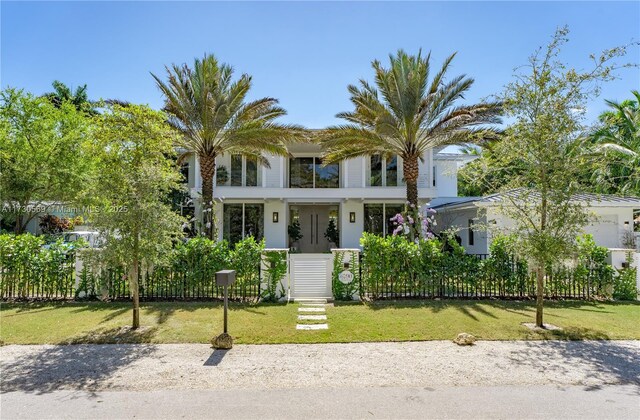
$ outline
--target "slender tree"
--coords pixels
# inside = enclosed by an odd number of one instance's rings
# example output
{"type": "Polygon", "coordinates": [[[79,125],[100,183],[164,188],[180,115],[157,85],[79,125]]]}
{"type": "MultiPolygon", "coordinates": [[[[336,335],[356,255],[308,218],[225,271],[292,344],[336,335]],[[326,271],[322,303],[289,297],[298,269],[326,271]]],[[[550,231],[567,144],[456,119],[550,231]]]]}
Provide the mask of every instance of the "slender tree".
{"type": "Polygon", "coordinates": [[[531,260],[537,276],[536,326],[543,327],[543,301],[545,280],[548,268],[571,256],[576,244],[576,237],[591,218],[587,210],[588,203],[576,196],[585,189],[580,175],[591,165],[590,156],[584,152],[584,134],[587,130],[584,112],[589,101],[598,96],[601,83],[612,79],[617,68],[614,61],[626,53],[625,47],[614,48],[592,57],[594,63],[589,70],[579,71],[562,62],[559,57],[562,48],[568,41],[568,28],[559,28],[548,45],[537,50],[530,58],[527,66],[520,67],[499,98],[503,103],[506,115],[511,122],[502,139],[491,147],[491,159],[479,161],[483,164],[476,173],[480,181],[485,183],[489,190],[502,191],[499,211],[514,222],[504,226],[502,230],[515,235],[514,250],[531,260]]]}
{"type": "Polygon", "coordinates": [[[216,171],[216,158],[223,154],[240,154],[256,160],[261,164],[268,167],[270,162],[262,155],[266,153],[284,156],[288,155],[286,144],[291,141],[300,140],[304,134],[304,130],[298,126],[275,123],[276,118],[286,115],[286,111],[277,105],[278,101],[273,98],[264,98],[249,102],[245,101],[251,86],[251,77],[243,73],[237,80],[233,80],[234,69],[229,65],[221,63],[212,55],[206,55],[201,59],[196,59],[192,69],[185,65],[173,65],[166,68],[168,81],[164,81],[152,74],[165,98],[165,109],[169,116],[169,121],[181,134],[179,145],[198,156],[203,185],[202,196],[203,225],[206,236],[213,239],[215,230],[213,219],[213,182],[216,171]]]}
{"type": "Polygon", "coordinates": [[[413,206],[418,207],[417,181],[419,176],[418,161],[424,158],[425,151],[451,145],[472,143],[496,137],[498,131],[490,126],[499,123],[501,108],[497,101],[465,106],[457,104],[473,85],[474,80],[464,75],[456,76],[450,79],[446,77],[455,53],[449,56],[430,80],[430,53],[425,57],[419,52],[417,56],[412,56],[399,49],[396,55],[390,55],[390,64],[387,69],[377,60],[372,62],[375,78],[375,86],[362,79],[359,87],[354,85],[347,86],[355,110],[338,114],[347,124],[331,127],[323,131],[321,138],[325,151],[323,158],[325,162],[332,163],[351,158],[379,154],[384,156],[399,155],[403,160],[403,171],[406,184],[407,201],[413,206]]]}
{"type": "Polygon", "coordinates": [[[182,236],[182,224],[185,220],[174,212],[165,198],[168,193],[179,186],[180,174],[175,162],[173,146],[175,133],[166,122],[166,116],[145,106],[131,105],[124,107],[112,105],[97,117],[94,135],[94,148],[99,170],[92,186],[94,204],[99,210],[88,214],[88,218],[105,239],[105,246],[98,257],[115,266],[123,266],[126,270],[133,303],[133,318],[132,325],[134,329],[140,327],[139,308],[139,287],[141,275],[140,269],[150,268],[168,253],[174,240],[182,236]]]}

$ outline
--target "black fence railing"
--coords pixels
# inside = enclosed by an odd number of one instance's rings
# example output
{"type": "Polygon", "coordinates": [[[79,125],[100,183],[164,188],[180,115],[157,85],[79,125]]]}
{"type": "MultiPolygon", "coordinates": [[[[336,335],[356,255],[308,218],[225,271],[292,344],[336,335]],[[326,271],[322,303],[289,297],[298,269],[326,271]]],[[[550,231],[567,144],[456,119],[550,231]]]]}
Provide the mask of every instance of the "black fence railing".
{"type": "MultiPolygon", "coordinates": [[[[536,274],[528,271],[526,263],[512,259],[495,261],[486,254],[447,255],[432,261],[426,261],[418,266],[413,262],[413,270],[400,270],[397,258],[381,259],[377,256],[374,263],[369,263],[365,253],[360,259],[360,297],[370,299],[437,298],[468,298],[472,299],[493,298],[509,299],[520,298],[533,298],[536,294],[536,274]]],[[[545,278],[545,298],[586,299],[601,297],[612,297],[614,275],[611,270],[603,270],[598,267],[590,268],[580,267],[574,268],[559,267],[548,269],[545,278]]]]}

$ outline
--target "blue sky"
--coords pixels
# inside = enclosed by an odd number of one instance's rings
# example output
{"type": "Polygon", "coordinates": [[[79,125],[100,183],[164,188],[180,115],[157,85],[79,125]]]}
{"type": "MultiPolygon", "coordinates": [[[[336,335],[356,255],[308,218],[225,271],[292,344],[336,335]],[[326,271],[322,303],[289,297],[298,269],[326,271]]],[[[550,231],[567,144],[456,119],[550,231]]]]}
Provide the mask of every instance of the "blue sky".
{"type": "MultiPolygon", "coordinates": [[[[90,98],[114,98],[161,107],[162,98],[149,73],[164,74],[164,64],[191,62],[208,51],[234,66],[237,72],[253,75],[252,98],[267,96],[278,98],[289,113],[283,120],[316,128],[336,123],[335,113],[350,109],[346,87],[360,78],[372,80],[371,59],[386,60],[389,53],[401,48],[411,52],[430,50],[437,65],[452,51],[458,51],[451,74],[466,73],[477,80],[466,100],[472,102],[497,92],[510,80],[514,67],[524,64],[536,47],[546,44],[557,26],[569,24],[571,40],[561,57],[572,66],[585,67],[589,53],[640,39],[640,2],[387,2],[239,2],[13,2],[1,1],[0,85],[18,87],[37,93],[49,91],[54,78],[73,86],[87,84],[90,98]]],[[[621,71],[622,79],[605,85],[600,99],[588,105],[588,116],[593,119],[604,107],[603,98],[623,100],[630,96],[629,90],[640,88],[640,69],[621,71]]],[[[627,58],[640,63],[640,51],[636,47],[627,58]]]]}

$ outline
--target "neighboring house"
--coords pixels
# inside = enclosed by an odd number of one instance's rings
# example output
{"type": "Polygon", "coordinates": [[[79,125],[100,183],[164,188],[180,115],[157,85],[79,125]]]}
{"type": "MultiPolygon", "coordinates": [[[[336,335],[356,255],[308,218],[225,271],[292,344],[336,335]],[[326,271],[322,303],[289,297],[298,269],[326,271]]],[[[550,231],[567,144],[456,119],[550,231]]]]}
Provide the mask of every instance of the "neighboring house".
{"type": "MultiPolygon", "coordinates": [[[[324,237],[330,220],[334,220],[340,232],[340,247],[349,248],[359,247],[359,241],[364,231],[388,235],[392,230],[390,218],[403,209],[406,197],[401,159],[395,157],[387,160],[378,156],[352,159],[323,167],[320,160],[321,148],[315,144],[300,144],[289,147],[291,157],[267,156],[271,168],[260,166],[256,162],[239,155],[223,155],[217,159],[218,174],[214,186],[215,213],[219,237],[235,242],[248,235],[264,238],[268,248],[289,248],[288,226],[295,221],[299,222],[303,237],[296,245],[299,252],[310,253],[328,252],[333,245],[324,237]]],[[[418,195],[420,203],[428,203],[435,199],[445,202],[457,199],[457,171],[459,162],[469,160],[469,156],[428,151],[419,165],[418,195]]],[[[199,216],[197,205],[202,185],[197,157],[192,156],[182,170],[187,176],[195,208],[185,208],[185,212],[199,216]]]]}
{"type": "MultiPolygon", "coordinates": [[[[446,203],[432,206],[437,212],[436,218],[439,229],[456,226],[459,230],[458,235],[465,250],[471,254],[488,254],[491,241],[491,228],[508,228],[514,222],[499,211],[505,198],[503,194],[493,194],[483,197],[464,197],[455,202],[446,203]]],[[[640,209],[640,197],[622,197],[607,195],[581,194],[574,197],[575,201],[588,207],[595,219],[592,223],[584,227],[584,233],[593,235],[595,241],[598,245],[610,248],[631,248],[631,243],[634,233],[634,216],[640,209]]]]}

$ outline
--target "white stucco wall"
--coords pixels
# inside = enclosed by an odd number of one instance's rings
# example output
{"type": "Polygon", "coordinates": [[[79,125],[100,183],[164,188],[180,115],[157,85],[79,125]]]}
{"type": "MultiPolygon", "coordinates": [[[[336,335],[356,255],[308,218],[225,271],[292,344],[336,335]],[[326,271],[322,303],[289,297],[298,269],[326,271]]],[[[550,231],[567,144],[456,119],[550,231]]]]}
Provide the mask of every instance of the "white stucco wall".
{"type": "Polygon", "coordinates": [[[288,248],[288,235],[287,231],[288,221],[287,207],[285,202],[278,200],[269,200],[264,203],[264,230],[265,244],[267,248],[288,248]],[[278,223],[273,223],[273,213],[278,211],[278,223]]]}
{"type": "Polygon", "coordinates": [[[457,176],[457,162],[448,160],[438,160],[434,160],[436,171],[436,181],[437,197],[455,197],[458,195],[457,184],[458,183],[457,176]]]}
{"type": "Polygon", "coordinates": [[[435,231],[440,232],[448,228],[454,227],[458,229],[458,234],[462,241],[462,245],[469,254],[488,254],[488,233],[486,229],[486,218],[483,216],[478,217],[477,209],[470,208],[447,212],[440,212],[436,214],[437,225],[435,231]],[[475,226],[474,231],[474,245],[469,245],[469,219],[474,219],[475,226]]]}
{"type": "Polygon", "coordinates": [[[363,233],[364,221],[364,206],[361,200],[348,200],[340,204],[340,248],[359,248],[360,244],[359,241],[363,233]],[[350,223],[349,218],[350,212],[355,212],[356,218],[355,223],[350,223]]]}

